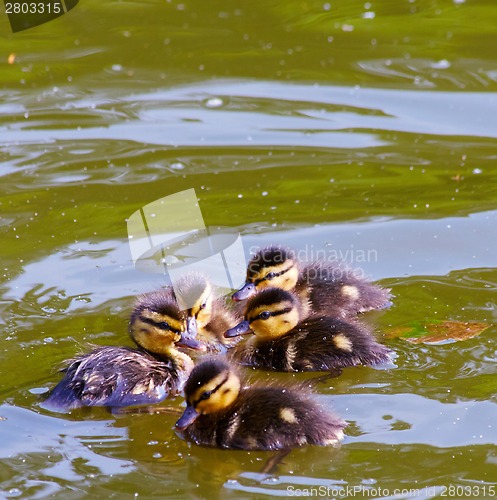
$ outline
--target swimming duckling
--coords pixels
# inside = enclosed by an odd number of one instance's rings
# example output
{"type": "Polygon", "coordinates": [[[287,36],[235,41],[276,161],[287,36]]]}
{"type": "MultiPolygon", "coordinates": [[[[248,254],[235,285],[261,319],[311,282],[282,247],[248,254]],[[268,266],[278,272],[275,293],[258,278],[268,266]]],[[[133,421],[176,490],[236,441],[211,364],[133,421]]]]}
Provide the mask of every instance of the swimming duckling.
{"type": "Polygon", "coordinates": [[[203,343],[209,352],[223,352],[237,344],[239,339],[228,339],[224,337],[224,332],[237,324],[241,319],[241,315],[234,310],[228,308],[225,299],[217,295],[209,281],[204,275],[197,273],[191,273],[184,276],[174,284],[175,293],[180,307],[186,316],[188,330],[191,336],[196,336],[199,341],[203,343]]]}
{"type": "Polygon", "coordinates": [[[360,364],[371,365],[388,361],[391,350],[376,341],[366,327],[358,322],[347,321],[323,316],[313,316],[300,321],[302,313],[300,301],[293,293],[277,288],[269,288],[260,292],[248,301],[245,320],[224,334],[229,338],[247,333],[256,334],[245,343],[237,345],[231,352],[233,358],[247,365],[280,371],[327,371],[360,364]]]}
{"type": "Polygon", "coordinates": [[[41,406],[56,411],[63,411],[85,406],[98,406],[119,407],[157,403],[168,397],[179,393],[193,367],[193,362],[189,356],[179,351],[176,347],[181,346],[196,349],[205,349],[198,341],[188,336],[184,322],[173,294],[170,288],[144,295],[137,300],[131,317],[130,334],[140,349],[114,346],[104,346],[70,360],[63,378],[50,393],[41,406]]]}
{"type": "Polygon", "coordinates": [[[259,291],[269,287],[276,287],[286,290],[295,292],[302,301],[304,317],[314,313],[324,314],[328,316],[347,318],[369,310],[386,307],[389,303],[390,291],[373,284],[358,276],[356,272],[336,262],[317,261],[304,265],[299,261],[292,250],[277,246],[270,246],[261,250],[253,256],[248,265],[245,285],[239,290],[233,294],[233,300],[238,301],[244,300],[252,296],[259,291]]]}
{"type": "Polygon", "coordinates": [[[225,448],[252,450],[282,450],[308,444],[323,445],[332,445],[341,441],[346,423],[333,413],[324,410],[306,394],[285,387],[273,386],[261,386],[243,387],[237,371],[223,359],[216,357],[207,360],[195,366],[185,386],[186,409],[176,424],[177,428],[184,431],[185,436],[197,444],[225,448]]]}

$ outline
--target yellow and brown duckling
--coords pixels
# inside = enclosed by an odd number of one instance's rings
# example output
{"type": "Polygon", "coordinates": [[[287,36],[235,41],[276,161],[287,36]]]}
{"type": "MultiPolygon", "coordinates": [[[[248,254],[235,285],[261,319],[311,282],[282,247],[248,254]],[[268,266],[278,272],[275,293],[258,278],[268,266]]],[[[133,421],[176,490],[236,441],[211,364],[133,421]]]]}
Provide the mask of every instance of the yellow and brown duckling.
{"type": "Polygon", "coordinates": [[[130,320],[130,335],[139,348],[108,346],[99,347],[89,353],[81,355],[69,361],[63,378],[49,394],[41,406],[56,411],[63,411],[85,406],[105,406],[114,408],[137,405],[157,403],[180,392],[193,367],[193,362],[187,354],[181,352],[176,348],[181,346],[196,349],[205,349],[203,345],[188,335],[184,320],[171,289],[165,289],[144,295],[137,300],[130,320]]]}
{"type": "Polygon", "coordinates": [[[276,287],[286,290],[295,292],[302,302],[304,317],[315,313],[344,318],[353,317],[359,313],[370,310],[383,308],[390,304],[390,291],[382,288],[358,276],[356,272],[337,262],[316,261],[308,264],[301,263],[292,250],[277,246],[269,246],[259,251],[253,256],[248,265],[245,285],[239,290],[233,294],[233,300],[238,301],[245,300],[260,291],[270,287],[276,287]]]}
{"type": "Polygon", "coordinates": [[[342,439],[346,423],[336,415],[321,408],[309,395],[281,386],[261,386],[243,387],[239,375],[232,365],[217,356],[195,366],[185,386],[186,409],[176,424],[188,439],[200,445],[249,450],[284,450],[308,444],[321,445],[334,445],[342,439]]]}
{"type": "Polygon", "coordinates": [[[249,366],[280,371],[331,371],[354,365],[373,365],[390,360],[390,349],[376,341],[365,326],[356,321],[347,321],[324,316],[312,316],[301,321],[302,314],[300,301],[293,293],[277,288],[269,288],[260,292],[250,299],[247,305],[245,320],[224,334],[229,338],[249,333],[255,334],[247,342],[237,345],[230,353],[233,358],[249,366]]]}
{"type": "Polygon", "coordinates": [[[238,343],[238,339],[228,339],[224,337],[224,332],[237,324],[242,318],[235,310],[228,307],[224,298],[217,295],[215,289],[204,275],[197,273],[189,273],[173,284],[178,303],[186,317],[187,327],[190,336],[195,337],[204,344],[209,352],[224,352],[238,343]]]}

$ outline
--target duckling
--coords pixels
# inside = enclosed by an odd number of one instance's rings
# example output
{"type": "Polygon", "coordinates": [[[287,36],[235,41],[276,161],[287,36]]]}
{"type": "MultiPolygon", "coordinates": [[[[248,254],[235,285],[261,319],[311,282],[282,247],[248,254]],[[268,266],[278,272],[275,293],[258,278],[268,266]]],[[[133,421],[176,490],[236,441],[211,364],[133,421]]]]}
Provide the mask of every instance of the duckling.
{"type": "Polygon", "coordinates": [[[185,436],[197,444],[225,448],[251,450],[283,450],[308,444],[323,445],[335,445],[343,438],[343,430],[347,424],[336,415],[323,409],[307,394],[280,385],[243,387],[239,375],[234,367],[220,357],[213,357],[195,366],[185,386],[184,392],[187,406],[183,414],[176,423],[176,427],[184,432],[185,436]]]}
{"type": "Polygon", "coordinates": [[[269,287],[276,287],[295,292],[301,300],[303,305],[303,315],[308,316],[314,313],[324,314],[328,316],[347,318],[369,310],[383,308],[390,304],[390,290],[379,287],[359,277],[356,272],[336,262],[316,261],[306,265],[299,262],[292,250],[277,246],[270,246],[261,250],[253,256],[248,265],[245,285],[232,296],[233,300],[238,301],[244,300],[252,296],[259,291],[269,287]]]}
{"type": "Polygon", "coordinates": [[[244,321],[224,334],[229,338],[249,333],[256,334],[244,344],[240,344],[231,351],[233,358],[247,365],[280,371],[340,371],[341,368],[360,364],[371,365],[388,361],[390,350],[375,340],[365,326],[356,321],[347,321],[324,316],[313,316],[301,321],[302,312],[300,301],[293,293],[277,288],[267,288],[257,294],[249,300],[244,321]]]}
{"type": "Polygon", "coordinates": [[[191,273],[184,276],[174,284],[175,293],[180,307],[186,315],[187,328],[191,336],[196,336],[199,341],[203,343],[209,352],[223,352],[237,344],[239,339],[228,339],[224,337],[224,332],[234,326],[242,319],[240,313],[228,307],[224,298],[217,296],[209,280],[203,275],[199,273],[191,273]]]}
{"type": "Polygon", "coordinates": [[[137,300],[130,320],[130,335],[139,348],[108,346],[99,347],[89,353],[81,355],[69,361],[63,378],[50,393],[41,406],[56,411],[64,411],[86,406],[104,406],[117,408],[127,406],[157,403],[180,392],[193,366],[193,361],[188,355],[177,350],[176,346],[180,346],[203,350],[203,345],[189,336],[174,296],[170,288],[144,295],[137,300]]]}

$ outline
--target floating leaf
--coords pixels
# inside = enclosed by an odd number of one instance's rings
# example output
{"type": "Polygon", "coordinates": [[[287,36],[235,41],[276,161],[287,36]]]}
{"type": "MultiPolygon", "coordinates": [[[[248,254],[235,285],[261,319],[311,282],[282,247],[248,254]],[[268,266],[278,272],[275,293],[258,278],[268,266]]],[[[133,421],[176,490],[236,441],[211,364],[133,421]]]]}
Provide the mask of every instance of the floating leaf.
{"type": "Polygon", "coordinates": [[[465,322],[445,320],[427,320],[425,321],[418,321],[412,322],[407,325],[393,328],[386,333],[386,338],[402,338],[409,342],[414,344],[423,343],[447,343],[466,340],[475,337],[491,326],[491,324],[476,322],[465,322]]]}

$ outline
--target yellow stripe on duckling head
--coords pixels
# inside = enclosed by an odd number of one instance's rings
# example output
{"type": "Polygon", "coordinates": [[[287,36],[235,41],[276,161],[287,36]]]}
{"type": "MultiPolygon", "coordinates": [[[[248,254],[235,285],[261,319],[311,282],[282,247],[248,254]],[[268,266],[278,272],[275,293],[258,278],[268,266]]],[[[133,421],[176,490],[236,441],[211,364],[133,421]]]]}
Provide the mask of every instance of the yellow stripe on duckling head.
{"type": "Polygon", "coordinates": [[[187,403],[193,407],[198,413],[205,414],[215,413],[224,410],[234,403],[238,396],[241,388],[241,383],[237,373],[229,364],[222,360],[213,358],[196,365],[185,386],[185,396],[187,403]]]}
{"type": "Polygon", "coordinates": [[[251,328],[258,338],[268,339],[281,337],[287,333],[298,324],[300,316],[298,306],[298,300],[289,292],[276,288],[270,288],[261,292],[250,300],[245,316],[249,322],[251,328]]]}
{"type": "Polygon", "coordinates": [[[181,322],[174,318],[145,310],[133,318],[130,327],[130,333],[132,338],[139,346],[148,351],[154,353],[169,353],[170,349],[174,347],[174,343],[179,341],[181,337],[180,333],[184,328],[184,322],[181,322]]]}
{"type": "Polygon", "coordinates": [[[280,247],[268,247],[257,253],[250,261],[247,270],[247,282],[252,283],[260,290],[270,287],[278,287],[287,290],[292,290],[296,285],[298,280],[299,272],[297,261],[294,254],[291,250],[280,247]]]}
{"type": "Polygon", "coordinates": [[[252,281],[256,286],[257,289],[260,290],[271,287],[277,287],[286,290],[290,290],[294,289],[298,281],[299,271],[295,263],[291,262],[286,262],[276,266],[272,266],[261,270],[254,278],[252,281]]]}

